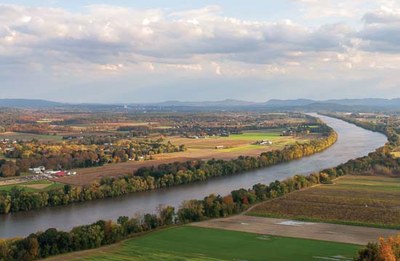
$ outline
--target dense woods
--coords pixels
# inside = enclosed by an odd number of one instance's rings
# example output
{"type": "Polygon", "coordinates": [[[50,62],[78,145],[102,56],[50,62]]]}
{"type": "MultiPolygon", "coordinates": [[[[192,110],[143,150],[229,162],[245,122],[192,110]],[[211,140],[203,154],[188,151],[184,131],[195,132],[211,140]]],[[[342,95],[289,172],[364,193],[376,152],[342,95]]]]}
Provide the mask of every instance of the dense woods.
{"type": "Polygon", "coordinates": [[[227,161],[221,160],[197,161],[178,162],[169,164],[163,164],[156,167],[148,167],[139,169],[130,175],[126,175],[121,177],[105,177],[98,182],[94,183],[89,186],[79,186],[73,187],[69,185],[65,185],[63,189],[53,190],[43,192],[33,193],[26,192],[24,189],[14,188],[9,192],[0,192],[0,213],[4,213],[24,211],[50,206],[66,205],[72,203],[119,196],[130,193],[168,187],[200,181],[203,181],[213,177],[232,175],[254,169],[265,167],[311,155],[318,152],[322,151],[332,145],[337,139],[337,135],[330,127],[325,127],[325,132],[323,137],[319,139],[310,141],[309,143],[290,145],[281,150],[276,150],[263,153],[257,157],[240,157],[236,159],[227,161]]]}

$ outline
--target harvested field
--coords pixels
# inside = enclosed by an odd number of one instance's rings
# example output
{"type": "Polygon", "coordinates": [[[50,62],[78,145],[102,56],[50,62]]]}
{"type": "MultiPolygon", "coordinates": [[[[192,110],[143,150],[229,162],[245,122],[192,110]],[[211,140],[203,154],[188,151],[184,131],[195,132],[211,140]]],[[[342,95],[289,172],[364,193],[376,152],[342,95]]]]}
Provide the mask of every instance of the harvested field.
{"type": "Polygon", "coordinates": [[[268,235],[311,239],[362,245],[375,241],[382,236],[386,237],[388,236],[395,235],[400,232],[399,230],[395,230],[375,228],[324,223],[298,222],[286,219],[269,218],[257,217],[240,215],[221,219],[215,219],[191,224],[192,226],[208,228],[214,228],[237,231],[254,233],[268,235]]]}
{"type": "Polygon", "coordinates": [[[75,176],[69,176],[52,180],[59,182],[66,184],[77,185],[82,185],[89,184],[97,179],[107,176],[118,176],[131,173],[136,170],[142,167],[157,166],[155,165],[171,163],[178,161],[184,161],[193,160],[193,158],[182,157],[180,153],[170,153],[176,156],[169,158],[164,158],[155,160],[143,161],[138,161],[140,162],[133,161],[122,163],[105,165],[105,166],[89,168],[79,169],[74,170],[79,174],[75,176]]]}
{"type": "Polygon", "coordinates": [[[397,158],[400,158],[400,152],[398,151],[394,151],[396,152],[392,152],[392,155],[397,158]]]}
{"type": "Polygon", "coordinates": [[[249,213],[251,215],[273,217],[292,218],[302,220],[331,222],[338,223],[356,224],[370,226],[378,226],[395,228],[400,229],[400,178],[361,176],[345,176],[335,180],[335,184],[329,185],[322,185],[305,190],[291,193],[284,197],[268,201],[253,208],[249,213]]]}

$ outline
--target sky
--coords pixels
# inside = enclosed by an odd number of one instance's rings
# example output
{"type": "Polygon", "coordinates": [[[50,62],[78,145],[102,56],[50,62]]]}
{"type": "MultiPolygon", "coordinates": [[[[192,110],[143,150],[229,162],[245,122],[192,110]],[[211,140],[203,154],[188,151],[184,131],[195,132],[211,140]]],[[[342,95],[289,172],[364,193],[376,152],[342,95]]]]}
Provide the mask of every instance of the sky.
{"type": "Polygon", "coordinates": [[[102,103],[127,102],[157,102],[169,100],[194,101],[233,99],[262,102],[271,99],[289,99],[306,98],[315,99],[380,97],[385,98],[400,98],[400,0],[261,0],[245,1],[239,0],[199,1],[175,0],[97,1],[93,0],[45,1],[22,0],[0,1],[0,98],[30,98],[69,102],[97,102],[102,103]]]}

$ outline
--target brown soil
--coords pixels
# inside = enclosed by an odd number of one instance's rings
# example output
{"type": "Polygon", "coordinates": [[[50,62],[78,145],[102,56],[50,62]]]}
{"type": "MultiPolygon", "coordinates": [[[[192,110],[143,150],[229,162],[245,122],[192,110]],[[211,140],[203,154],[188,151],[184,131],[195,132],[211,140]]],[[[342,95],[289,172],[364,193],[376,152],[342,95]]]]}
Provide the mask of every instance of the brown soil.
{"type": "Polygon", "coordinates": [[[380,236],[387,237],[399,233],[399,230],[394,230],[355,226],[321,223],[301,222],[284,219],[266,218],[240,215],[227,218],[210,220],[191,224],[193,226],[203,227],[254,233],[298,238],[302,238],[338,242],[362,245],[366,245],[367,243],[376,241],[380,236]]]}

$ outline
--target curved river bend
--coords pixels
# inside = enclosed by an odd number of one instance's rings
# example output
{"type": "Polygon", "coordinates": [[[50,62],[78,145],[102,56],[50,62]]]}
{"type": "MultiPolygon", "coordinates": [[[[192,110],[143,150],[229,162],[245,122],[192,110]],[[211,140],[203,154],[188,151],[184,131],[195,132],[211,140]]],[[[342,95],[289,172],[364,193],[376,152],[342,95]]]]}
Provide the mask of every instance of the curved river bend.
{"type": "Polygon", "coordinates": [[[235,189],[244,188],[249,188],[258,183],[267,184],[276,180],[281,180],[296,174],[305,174],[336,166],[349,160],[366,155],[384,144],[387,140],[384,135],[366,130],[340,120],[324,116],[318,116],[338,133],[338,142],[323,152],[312,156],[289,162],[232,176],[215,178],[205,182],[184,185],[161,190],[136,193],[117,198],[112,198],[59,207],[47,208],[33,211],[16,213],[0,216],[0,238],[22,236],[52,227],[59,229],[68,230],[77,225],[93,223],[100,219],[116,219],[121,215],[130,216],[136,213],[143,213],[154,212],[158,204],[166,204],[178,207],[182,201],[190,199],[200,199],[212,193],[224,195],[235,189]]]}

